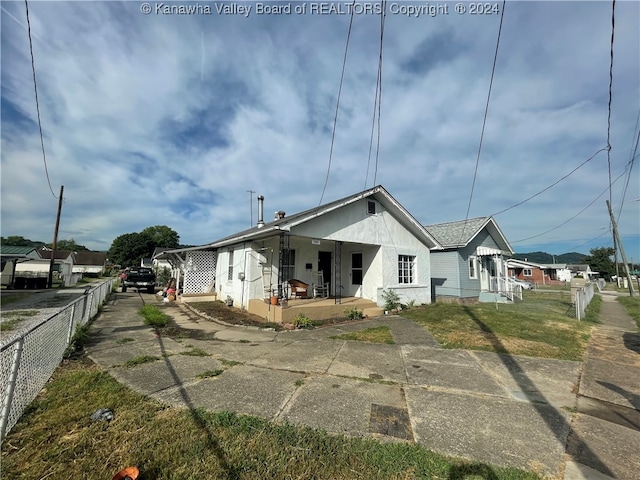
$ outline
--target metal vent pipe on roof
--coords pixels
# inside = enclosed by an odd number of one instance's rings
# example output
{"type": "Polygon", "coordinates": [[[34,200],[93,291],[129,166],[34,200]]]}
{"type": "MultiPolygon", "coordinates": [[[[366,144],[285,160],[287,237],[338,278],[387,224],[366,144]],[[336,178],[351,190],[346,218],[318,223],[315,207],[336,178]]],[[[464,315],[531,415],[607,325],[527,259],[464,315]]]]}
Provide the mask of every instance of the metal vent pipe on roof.
{"type": "Polygon", "coordinates": [[[257,227],[260,228],[264,226],[265,224],[263,217],[264,203],[264,196],[260,195],[257,197],[258,201],[258,218],[257,227]]]}

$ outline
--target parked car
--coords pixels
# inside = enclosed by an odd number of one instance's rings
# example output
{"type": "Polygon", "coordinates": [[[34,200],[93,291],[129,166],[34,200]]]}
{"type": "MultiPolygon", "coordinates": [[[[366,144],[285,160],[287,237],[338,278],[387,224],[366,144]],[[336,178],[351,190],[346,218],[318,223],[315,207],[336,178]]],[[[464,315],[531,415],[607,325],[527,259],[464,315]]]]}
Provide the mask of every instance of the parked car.
{"type": "Polygon", "coordinates": [[[530,282],[513,277],[511,277],[507,280],[513,285],[517,285],[521,286],[522,289],[526,290],[530,290],[533,288],[533,284],[530,282]]]}
{"type": "Polygon", "coordinates": [[[146,289],[148,293],[152,294],[155,292],[156,278],[155,274],[151,268],[139,267],[133,267],[128,270],[126,277],[122,281],[122,292],[125,293],[127,288],[146,289]]]}

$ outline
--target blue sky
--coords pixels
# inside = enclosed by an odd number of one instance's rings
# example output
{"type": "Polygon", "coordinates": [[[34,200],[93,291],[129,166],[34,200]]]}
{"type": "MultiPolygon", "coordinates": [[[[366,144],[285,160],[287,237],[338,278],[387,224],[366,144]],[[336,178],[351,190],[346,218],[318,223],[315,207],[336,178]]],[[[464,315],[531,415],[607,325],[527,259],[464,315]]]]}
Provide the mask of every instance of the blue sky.
{"type": "MultiPolygon", "coordinates": [[[[193,15],[164,15],[153,1],[151,14],[141,13],[141,2],[88,2],[32,1],[29,7],[40,109],[49,177],[55,195],[65,186],[60,238],[72,238],[92,249],[107,250],[115,237],[154,225],[168,225],[179,233],[183,244],[204,244],[246,228],[257,215],[256,195],[265,195],[265,219],[281,208],[291,214],[319,203],[327,172],[338,89],[350,15],[312,13],[301,14],[257,15],[255,2],[234,2],[254,7],[250,16],[217,14],[215,2],[164,2],[201,8],[193,15]]],[[[492,215],[518,203],[559,180],[607,145],[611,19],[611,2],[507,2],[470,217],[492,215]]],[[[384,34],[379,164],[375,178],[424,225],[465,219],[471,190],[501,15],[458,15],[452,2],[438,2],[450,11],[431,17],[387,13],[384,34]]],[[[603,150],[562,182],[532,200],[494,217],[517,253],[538,250],[556,254],[612,245],[607,209],[609,160],[613,183],[612,201],[628,256],[640,261],[640,167],[634,165],[623,204],[622,195],[635,143],[640,106],[640,3],[620,0],[616,5],[610,156],[603,150]]],[[[51,241],[57,205],[47,183],[38,131],[24,1],[1,2],[1,234],[51,241]]],[[[354,15],[325,202],[374,186],[373,165],[367,171],[379,54],[380,16],[372,14],[354,15]]],[[[425,2],[394,2],[398,5],[420,5],[425,2]]]]}

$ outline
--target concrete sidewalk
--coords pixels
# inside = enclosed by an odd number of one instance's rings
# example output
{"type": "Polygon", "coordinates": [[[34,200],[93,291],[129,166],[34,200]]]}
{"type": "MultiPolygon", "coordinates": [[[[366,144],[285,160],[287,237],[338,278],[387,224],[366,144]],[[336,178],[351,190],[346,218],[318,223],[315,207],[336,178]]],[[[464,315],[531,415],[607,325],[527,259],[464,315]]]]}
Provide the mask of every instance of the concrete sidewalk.
{"type": "MultiPolygon", "coordinates": [[[[144,394],[175,405],[219,411],[224,410],[323,429],[352,436],[370,436],[385,441],[410,441],[444,454],[463,457],[479,463],[525,468],[558,478],[564,474],[565,450],[577,404],[576,390],[589,382],[584,376],[580,382],[581,363],[439,348],[431,335],[411,321],[394,315],[307,331],[265,331],[254,328],[223,325],[199,318],[183,306],[171,306],[166,310],[182,328],[196,329],[208,335],[206,340],[160,338],[136,315],[142,301],[136,293],[117,294],[91,328],[92,340],[87,348],[91,358],[123,383],[144,394]],[[330,338],[340,334],[382,325],[390,326],[396,345],[371,344],[330,338]],[[127,369],[122,364],[141,355],[157,356],[158,360],[127,369]],[[210,354],[206,356],[185,355],[197,348],[210,354]]],[[[586,445],[586,455],[597,455],[596,469],[605,465],[609,474],[630,472],[635,460],[628,462],[629,468],[606,463],[613,460],[596,447],[577,421],[573,425],[575,445],[586,445]]],[[[575,453],[578,469],[591,464],[575,453]]],[[[159,302],[153,295],[143,295],[146,302],[159,302]]]]}
{"type": "Polygon", "coordinates": [[[640,335],[637,331],[636,324],[616,300],[617,294],[602,292],[603,301],[599,319],[601,324],[595,327],[584,359],[583,370],[578,392],[577,408],[567,449],[568,459],[564,480],[603,479],[640,479],[640,335]]]}

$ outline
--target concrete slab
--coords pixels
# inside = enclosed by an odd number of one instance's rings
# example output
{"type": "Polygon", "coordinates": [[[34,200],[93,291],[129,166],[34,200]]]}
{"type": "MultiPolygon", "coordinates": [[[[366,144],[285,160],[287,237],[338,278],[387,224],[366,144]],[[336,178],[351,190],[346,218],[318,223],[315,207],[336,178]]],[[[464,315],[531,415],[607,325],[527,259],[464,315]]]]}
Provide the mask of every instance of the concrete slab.
{"type": "Polygon", "coordinates": [[[344,341],[326,340],[319,340],[315,341],[304,341],[294,342],[287,344],[279,344],[278,348],[248,362],[253,365],[292,371],[313,372],[323,373],[328,370],[332,362],[344,344],[344,341]]]}
{"type": "Polygon", "coordinates": [[[154,395],[157,399],[170,403],[185,406],[192,408],[196,406],[212,411],[231,411],[273,420],[280,412],[287,403],[297,388],[296,383],[304,378],[304,374],[253,367],[244,365],[238,365],[228,369],[219,376],[198,381],[197,383],[170,390],[164,390],[154,395]]]}
{"type": "Polygon", "coordinates": [[[171,339],[163,338],[161,344],[158,339],[147,341],[139,341],[133,342],[135,345],[128,344],[116,345],[110,348],[100,348],[94,349],[90,347],[87,348],[88,356],[95,362],[103,367],[108,368],[123,364],[128,361],[136,357],[143,356],[152,356],[161,357],[176,354],[184,351],[189,350],[179,343],[171,339]]]}
{"type": "Polygon", "coordinates": [[[489,374],[485,372],[469,353],[461,350],[427,349],[420,347],[403,346],[402,350],[405,355],[405,365],[408,383],[412,384],[437,387],[506,397],[507,393],[489,374]],[[419,352],[425,354],[420,356],[419,352]]]}
{"type": "Polygon", "coordinates": [[[563,480],[614,480],[613,478],[587,466],[570,460],[566,465],[563,480]]]}
{"type": "Polygon", "coordinates": [[[220,330],[215,333],[215,338],[223,341],[242,342],[273,342],[278,333],[274,331],[267,331],[262,329],[242,327],[234,327],[232,328],[227,328],[220,330]]]}
{"type": "Polygon", "coordinates": [[[444,454],[458,456],[499,466],[510,466],[528,469],[549,475],[559,475],[566,441],[569,430],[569,415],[546,405],[538,405],[491,397],[481,397],[474,395],[463,395],[432,391],[419,387],[405,387],[405,393],[416,441],[430,449],[444,454]]]}
{"type": "Polygon", "coordinates": [[[584,368],[579,391],[580,395],[635,409],[640,409],[640,369],[632,366],[609,362],[603,360],[595,361],[588,359],[584,364],[584,368]]]}
{"type": "Polygon", "coordinates": [[[572,433],[567,448],[567,453],[577,462],[592,468],[611,477],[625,480],[640,479],[640,457],[639,453],[640,439],[640,431],[635,430],[596,418],[587,415],[577,414],[572,425],[572,433]]]}
{"type": "Polygon", "coordinates": [[[399,346],[383,344],[371,344],[353,341],[345,341],[343,346],[331,364],[327,372],[332,375],[354,377],[366,379],[384,380],[403,383],[407,381],[404,365],[399,346]]]}
{"type": "Polygon", "coordinates": [[[131,386],[143,394],[150,395],[166,389],[196,380],[197,376],[209,371],[213,371],[224,368],[222,364],[212,357],[199,357],[180,355],[174,355],[152,362],[143,364],[130,368],[121,367],[113,369],[109,372],[119,381],[131,386]]]}
{"type": "Polygon", "coordinates": [[[312,375],[306,378],[303,383],[277,420],[323,429],[330,432],[355,436],[366,436],[370,434],[371,404],[386,405],[402,409],[406,408],[401,388],[397,385],[387,385],[359,380],[337,377],[312,375]]]}
{"type": "Polygon", "coordinates": [[[558,408],[575,409],[577,385],[579,381],[581,364],[577,362],[510,355],[498,354],[477,351],[469,353],[508,393],[514,399],[523,401],[548,403],[558,408]]]}
{"type": "Polygon", "coordinates": [[[424,327],[413,321],[403,317],[397,316],[385,317],[386,321],[385,323],[390,329],[395,342],[401,345],[411,345],[409,344],[423,345],[437,348],[442,347],[431,333],[424,327]]]}
{"type": "Polygon", "coordinates": [[[636,334],[628,332],[614,331],[607,331],[600,327],[593,332],[589,344],[586,351],[585,357],[595,360],[604,360],[623,364],[640,368],[640,355],[634,341],[637,338],[640,342],[640,334],[636,334]]]}

